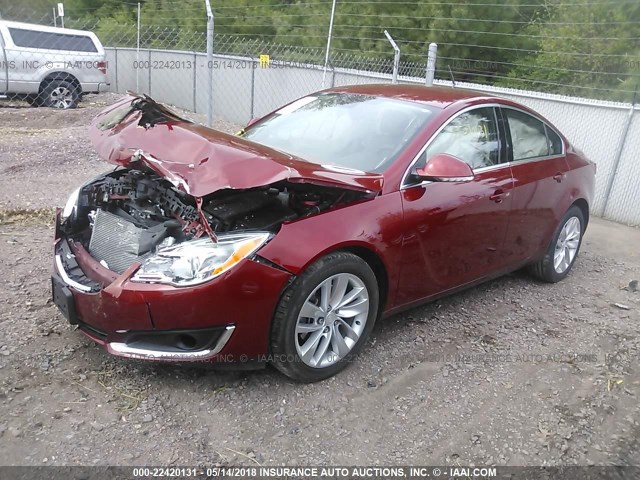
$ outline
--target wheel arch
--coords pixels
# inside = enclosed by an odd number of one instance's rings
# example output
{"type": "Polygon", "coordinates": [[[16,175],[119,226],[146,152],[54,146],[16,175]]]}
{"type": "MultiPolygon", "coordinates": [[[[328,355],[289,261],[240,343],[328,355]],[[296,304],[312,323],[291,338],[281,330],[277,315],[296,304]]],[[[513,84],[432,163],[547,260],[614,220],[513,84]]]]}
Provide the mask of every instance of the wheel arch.
{"type": "Polygon", "coordinates": [[[576,206],[582,211],[584,218],[585,222],[584,229],[585,231],[589,222],[589,205],[587,201],[583,198],[578,198],[573,202],[569,208],[576,206]]]}
{"type": "Polygon", "coordinates": [[[76,88],[79,94],[83,93],[82,92],[82,88],[79,80],[75,76],[68,72],[60,71],[50,72],[46,77],[45,76],[42,80],[39,87],[39,95],[43,92],[47,85],[53,81],[58,80],[68,81],[70,83],[76,88]]]}
{"type": "MultiPolygon", "coordinates": [[[[378,319],[384,311],[391,294],[389,275],[388,269],[381,255],[377,252],[368,244],[364,245],[360,243],[348,243],[346,244],[338,245],[320,252],[312,258],[303,266],[296,271],[293,278],[301,274],[317,261],[322,258],[333,253],[342,252],[350,253],[362,259],[372,270],[376,278],[379,294],[378,319]]],[[[281,295],[284,294],[289,286],[289,284],[285,286],[281,295]]]]}
{"type": "MultiPolygon", "coordinates": [[[[341,251],[353,254],[357,256],[367,263],[374,273],[378,284],[379,297],[378,318],[384,310],[389,296],[389,281],[387,269],[381,257],[376,252],[371,249],[361,245],[349,245],[333,251],[341,251]]],[[[323,256],[329,253],[334,253],[332,252],[325,252],[323,256]]]]}

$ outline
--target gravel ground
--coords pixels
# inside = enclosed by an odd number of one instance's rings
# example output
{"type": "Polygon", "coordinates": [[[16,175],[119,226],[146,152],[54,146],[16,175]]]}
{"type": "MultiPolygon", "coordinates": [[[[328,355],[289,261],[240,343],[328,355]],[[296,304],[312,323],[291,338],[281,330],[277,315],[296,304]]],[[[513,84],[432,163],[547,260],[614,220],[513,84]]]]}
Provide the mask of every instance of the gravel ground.
{"type": "MultiPolygon", "coordinates": [[[[50,208],[62,205],[69,192],[80,182],[109,168],[94,156],[85,131],[92,116],[117,95],[89,96],[78,110],[65,112],[29,108],[20,104],[0,104],[0,296],[0,465],[164,465],[213,464],[254,465],[488,464],[505,465],[640,464],[640,335],[640,293],[627,285],[640,277],[640,231],[594,218],[571,276],[558,285],[539,284],[520,272],[453,296],[378,323],[365,350],[344,373],[319,384],[297,385],[271,369],[254,372],[216,372],[204,366],[153,364],[112,358],[69,326],[51,303],[49,291],[52,236],[50,208]]],[[[238,126],[220,123],[217,127],[233,132],[238,126]]]]}

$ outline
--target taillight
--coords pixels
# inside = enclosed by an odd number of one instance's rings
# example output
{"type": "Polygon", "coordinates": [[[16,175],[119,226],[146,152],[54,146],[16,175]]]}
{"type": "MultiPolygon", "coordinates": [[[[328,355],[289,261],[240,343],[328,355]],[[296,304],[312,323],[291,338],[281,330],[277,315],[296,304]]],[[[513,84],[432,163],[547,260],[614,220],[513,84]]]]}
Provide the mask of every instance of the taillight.
{"type": "Polygon", "coordinates": [[[105,74],[107,73],[107,63],[106,61],[102,61],[97,63],[98,70],[102,73],[105,74]]]}

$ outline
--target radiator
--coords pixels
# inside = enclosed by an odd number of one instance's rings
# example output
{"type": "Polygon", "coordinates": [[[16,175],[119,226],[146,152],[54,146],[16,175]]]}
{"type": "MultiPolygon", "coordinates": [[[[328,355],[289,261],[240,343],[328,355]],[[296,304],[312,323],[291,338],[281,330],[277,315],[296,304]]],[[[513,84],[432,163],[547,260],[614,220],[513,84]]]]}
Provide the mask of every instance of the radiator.
{"type": "Polygon", "coordinates": [[[97,210],[89,246],[89,251],[93,258],[104,263],[111,271],[122,273],[135,261],[141,262],[151,254],[138,255],[140,233],[145,230],[140,228],[118,216],[101,210],[97,210]]]}

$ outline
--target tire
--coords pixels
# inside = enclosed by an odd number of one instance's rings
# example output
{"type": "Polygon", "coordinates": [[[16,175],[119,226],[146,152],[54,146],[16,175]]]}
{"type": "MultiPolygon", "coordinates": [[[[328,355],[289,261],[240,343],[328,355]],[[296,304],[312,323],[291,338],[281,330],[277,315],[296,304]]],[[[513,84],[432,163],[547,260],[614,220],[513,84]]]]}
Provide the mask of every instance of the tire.
{"type": "Polygon", "coordinates": [[[65,109],[72,109],[77,107],[80,100],[80,93],[78,87],[69,81],[63,80],[51,80],[43,89],[41,95],[42,96],[41,101],[44,106],[52,108],[65,109]]]}
{"type": "Polygon", "coordinates": [[[356,255],[345,252],[335,252],[325,256],[314,263],[287,288],[279,303],[273,320],[271,334],[271,347],[272,365],[287,376],[297,381],[306,383],[319,381],[332,376],[346,367],[364,346],[377,318],[379,301],[378,284],[374,273],[367,263],[356,255]],[[331,310],[331,302],[345,302],[340,309],[331,310]]]}
{"type": "Polygon", "coordinates": [[[537,262],[531,265],[529,269],[532,274],[539,279],[547,282],[554,283],[559,282],[567,276],[571,269],[578,255],[586,225],[584,215],[581,209],[576,206],[572,206],[565,214],[559,224],[548,246],[544,256],[537,262]],[[560,257],[563,258],[559,263],[560,257]],[[564,253],[560,256],[561,251],[564,253]]]}

